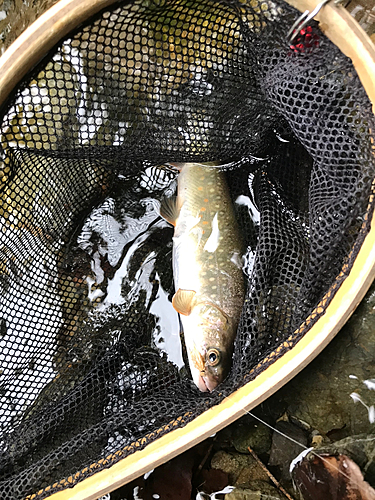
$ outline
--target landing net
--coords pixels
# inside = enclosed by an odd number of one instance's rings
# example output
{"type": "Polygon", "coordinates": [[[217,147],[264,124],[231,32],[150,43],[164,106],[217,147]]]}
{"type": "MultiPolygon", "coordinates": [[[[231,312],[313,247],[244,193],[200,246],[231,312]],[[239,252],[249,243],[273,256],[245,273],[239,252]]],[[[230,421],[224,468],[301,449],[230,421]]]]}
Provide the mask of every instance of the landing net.
{"type": "Polygon", "coordinates": [[[19,499],[36,492],[40,500],[113,464],[175,428],[182,426],[251,380],[295,344],[318,319],[349,270],[368,231],[373,208],[371,189],[374,173],[374,121],[369,100],[350,61],[311,23],[289,46],[285,37],[298,12],[280,1],[142,0],[117,4],[88,20],[56,46],[14,91],[1,113],[0,215],[0,400],[1,408],[0,485],[1,499],[19,499]],[[247,290],[236,341],[232,369],[226,381],[214,392],[201,394],[190,379],[180,339],[178,318],[169,301],[174,293],[171,256],[173,229],[158,215],[158,201],[175,192],[176,173],[161,166],[171,162],[210,162],[225,164],[228,183],[245,244],[244,272],[247,290]],[[324,296],[324,307],[314,309],[324,296]]]}

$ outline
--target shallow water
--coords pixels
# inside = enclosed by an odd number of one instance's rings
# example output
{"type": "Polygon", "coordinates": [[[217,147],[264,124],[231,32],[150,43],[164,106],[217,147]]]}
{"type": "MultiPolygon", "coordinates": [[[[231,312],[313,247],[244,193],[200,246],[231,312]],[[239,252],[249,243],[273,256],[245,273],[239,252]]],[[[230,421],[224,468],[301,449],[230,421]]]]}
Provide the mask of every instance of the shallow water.
{"type": "MultiPolygon", "coordinates": [[[[88,316],[90,322],[103,324],[110,320],[113,311],[124,316],[141,297],[145,308],[154,320],[155,325],[151,333],[153,346],[164,351],[168,359],[180,368],[184,366],[179,332],[180,328],[177,314],[168,298],[171,286],[171,251],[173,228],[159,216],[159,201],[151,196],[155,186],[146,171],[130,181],[123,182],[127,195],[122,196],[121,179],[117,183],[118,196],[106,198],[98,207],[94,208],[84,222],[76,240],[76,244],[71,247],[69,259],[75,259],[75,253],[83,251],[92,271],[86,278],[85,292],[89,300],[88,316]],[[146,182],[148,191],[141,189],[146,182]]],[[[160,181],[160,176],[154,175],[158,194],[164,189],[171,189],[170,179],[166,179],[164,187],[160,181]]]]}

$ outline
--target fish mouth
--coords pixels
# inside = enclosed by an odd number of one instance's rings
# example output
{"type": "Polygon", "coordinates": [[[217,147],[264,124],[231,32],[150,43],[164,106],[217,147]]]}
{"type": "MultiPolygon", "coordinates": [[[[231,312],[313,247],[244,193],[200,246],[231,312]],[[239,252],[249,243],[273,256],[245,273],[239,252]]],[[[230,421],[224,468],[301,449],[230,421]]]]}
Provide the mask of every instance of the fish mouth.
{"type": "Polygon", "coordinates": [[[205,372],[191,367],[191,372],[193,380],[195,384],[201,392],[211,392],[214,388],[210,382],[205,375],[205,372]]]}
{"type": "Polygon", "coordinates": [[[208,392],[212,392],[219,384],[219,382],[218,381],[208,377],[202,377],[203,383],[204,383],[206,387],[208,392]]]}
{"type": "Polygon", "coordinates": [[[194,381],[197,386],[201,392],[211,392],[219,385],[218,381],[208,377],[204,375],[204,373],[200,372],[194,381]]]}
{"type": "Polygon", "coordinates": [[[199,377],[197,381],[196,380],[196,384],[198,388],[201,392],[211,392],[207,385],[204,379],[200,374],[199,377]]]}

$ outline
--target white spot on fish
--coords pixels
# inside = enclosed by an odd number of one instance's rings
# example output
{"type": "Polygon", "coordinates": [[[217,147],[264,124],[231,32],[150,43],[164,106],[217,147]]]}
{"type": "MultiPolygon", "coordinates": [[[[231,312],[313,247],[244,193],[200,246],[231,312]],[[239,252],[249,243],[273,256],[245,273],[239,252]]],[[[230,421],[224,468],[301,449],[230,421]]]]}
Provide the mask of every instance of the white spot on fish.
{"type": "Polygon", "coordinates": [[[218,223],[218,214],[216,213],[212,221],[212,230],[211,234],[207,240],[204,247],[204,250],[212,253],[215,252],[219,244],[220,234],[218,223]]]}

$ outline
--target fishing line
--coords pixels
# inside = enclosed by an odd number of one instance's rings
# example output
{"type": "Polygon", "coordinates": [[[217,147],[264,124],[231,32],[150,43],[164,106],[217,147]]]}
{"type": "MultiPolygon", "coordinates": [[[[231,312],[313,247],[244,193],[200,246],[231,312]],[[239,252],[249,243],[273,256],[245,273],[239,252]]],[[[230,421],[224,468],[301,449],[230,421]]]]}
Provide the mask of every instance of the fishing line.
{"type": "Polygon", "coordinates": [[[289,440],[294,443],[300,446],[306,450],[309,448],[298,441],[279,430],[269,424],[265,421],[258,417],[254,414],[246,410],[244,410],[245,412],[260,422],[276,432],[289,440]]]}
{"type": "MultiPolygon", "coordinates": [[[[249,415],[261,423],[280,435],[292,442],[296,444],[305,450],[309,450],[309,448],[276,428],[270,424],[254,414],[248,410],[242,409],[244,413],[249,415]]],[[[331,468],[349,480],[352,484],[356,485],[359,490],[365,493],[367,493],[360,484],[337,467],[329,462],[327,459],[317,453],[312,449],[310,453],[321,460],[325,463],[331,468]]],[[[224,399],[229,399],[228,397],[224,397],[224,399]]],[[[369,440],[375,439],[374,438],[369,440]]]]}

